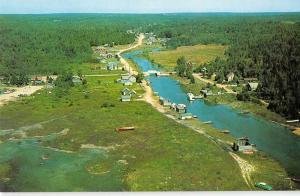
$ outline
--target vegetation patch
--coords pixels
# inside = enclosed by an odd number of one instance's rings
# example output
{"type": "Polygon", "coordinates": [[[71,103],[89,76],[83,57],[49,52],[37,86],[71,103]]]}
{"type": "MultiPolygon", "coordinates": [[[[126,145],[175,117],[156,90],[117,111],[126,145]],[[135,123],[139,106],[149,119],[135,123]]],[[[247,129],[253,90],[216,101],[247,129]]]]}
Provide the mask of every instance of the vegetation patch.
{"type": "Polygon", "coordinates": [[[218,56],[223,58],[226,47],[221,45],[196,45],[194,46],[185,46],[179,47],[175,50],[170,50],[158,52],[150,53],[150,59],[153,59],[155,63],[159,64],[169,69],[174,68],[176,65],[176,61],[182,56],[186,57],[187,60],[198,65],[208,62],[215,59],[218,56]]]}

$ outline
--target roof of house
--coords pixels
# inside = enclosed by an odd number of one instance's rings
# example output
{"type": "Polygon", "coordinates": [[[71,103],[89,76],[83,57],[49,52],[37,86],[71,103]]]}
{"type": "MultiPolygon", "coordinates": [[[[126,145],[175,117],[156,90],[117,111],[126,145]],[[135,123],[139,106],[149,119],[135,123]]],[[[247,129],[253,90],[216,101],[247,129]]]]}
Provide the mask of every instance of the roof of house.
{"type": "Polygon", "coordinates": [[[175,107],[177,107],[177,109],[185,109],[186,107],[187,106],[183,104],[179,104],[175,107]]]}
{"type": "Polygon", "coordinates": [[[121,76],[121,79],[124,80],[128,80],[133,77],[134,78],[136,78],[132,75],[124,75],[126,76],[121,76]]]}
{"type": "Polygon", "coordinates": [[[250,82],[247,84],[251,87],[250,88],[254,90],[257,89],[257,88],[259,84],[260,83],[254,82],[250,82]]]}
{"type": "Polygon", "coordinates": [[[121,91],[124,92],[130,92],[131,90],[127,88],[125,88],[121,91]]]}

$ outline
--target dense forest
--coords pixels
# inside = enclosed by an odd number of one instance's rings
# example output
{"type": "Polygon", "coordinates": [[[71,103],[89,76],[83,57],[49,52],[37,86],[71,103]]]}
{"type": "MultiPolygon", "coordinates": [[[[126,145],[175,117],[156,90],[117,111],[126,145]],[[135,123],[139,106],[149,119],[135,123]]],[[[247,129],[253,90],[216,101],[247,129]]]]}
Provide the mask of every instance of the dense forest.
{"type": "Polygon", "coordinates": [[[14,79],[18,83],[29,75],[61,73],[67,69],[73,64],[91,61],[92,54],[91,46],[106,44],[125,44],[134,42],[134,34],[128,34],[127,30],[132,29],[135,33],[142,32],[153,32],[159,37],[170,38],[167,44],[167,48],[174,48],[185,45],[208,44],[220,44],[228,46],[225,59],[218,58],[214,61],[205,65],[210,73],[217,72],[218,79],[221,83],[229,72],[234,72],[237,79],[245,77],[257,77],[261,83],[255,95],[271,102],[269,108],[288,117],[298,117],[300,109],[299,58],[299,51],[300,13],[276,13],[242,14],[219,13],[217,14],[179,14],[135,15],[125,14],[121,15],[107,14],[65,14],[43,15],[0,15],[0,76],[10,80],[14,79]]]}
{"type": "Polygon", "coordinates": [[[117,20],[113,17],[98,17],[86,15],[47,15],[33,16],[28,15],[24,16],[0,16],[0,61],[1,75],[8,77],[24,74],[35,74],[44,73],[51,74],[54,72],[61,72],[71,64],[85,62],[90,60],[92,53],[91,46],[106,44],[125,44],[134,42],[134,35],[130,35],[126,33],[127,27],[122,21],[117,20]]]}
{"type": "MultiPolygon", "coordinates": [[[[269,101],[269,109],[289,118],[299,118],[300,104],[300,23],[281,23],[271,22],[264,27],[261,25],[250,26],[246,27],[241,25],[240,30],[243,30],[244,33],[237,35],[230,45],[226,53],[226,58],[222,59],[218,58],[214,61],[204,65],[199,66],[198,71],[202,67],[206,67],[209,75],[217,73],[216,81],[220,83],[226,80],[226,75],[232,72],[236,75],[233,83],[237,83],[239,79],[248,78],[257,78],[259,83],[258,89],[254,92],[248,92],[245,89],[242,93],[246,95],[250,93],[254,96],[269,101]]],[[[243,95],[239,97],[245,97],[243,95]]]]}

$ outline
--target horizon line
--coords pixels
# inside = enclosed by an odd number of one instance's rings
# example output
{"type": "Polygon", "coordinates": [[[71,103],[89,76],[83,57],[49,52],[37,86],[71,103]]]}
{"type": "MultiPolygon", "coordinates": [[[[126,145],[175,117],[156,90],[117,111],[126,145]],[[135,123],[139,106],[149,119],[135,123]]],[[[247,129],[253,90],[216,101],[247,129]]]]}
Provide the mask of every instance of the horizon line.
{"type": "Polygon", "coordinates": [[[122,14],[126,14],[131,15],[129,14],[135,15],[152,14],[150,15],[169,14],[214,14],[218,13],[231,14],[257,14],[262,13],[260,14],[267,13],[300,13],[300,9],[299,11],[254,11],[243,12],[233,11],[222,11],[202,12],[183,12],[185,11],[179,12],[48,12],[42,13],[44,12],[38,13],[0,13],[0,15],[46,15],[65,14],[114,14],[118,15],[122,14]]]}

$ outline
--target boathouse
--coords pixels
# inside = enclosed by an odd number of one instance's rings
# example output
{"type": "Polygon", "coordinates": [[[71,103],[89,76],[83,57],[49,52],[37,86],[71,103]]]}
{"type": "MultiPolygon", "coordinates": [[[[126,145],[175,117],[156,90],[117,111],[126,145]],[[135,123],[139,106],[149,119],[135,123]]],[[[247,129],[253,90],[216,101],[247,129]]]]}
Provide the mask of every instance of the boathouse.
{"type": "Polygon", "coordinates": [[[172,104],[170,100],[165,99],[162,97],[160,97],[159,100],[160,104],[165,107],[170,107],[172,104]]]}
{"type": "Polygon", "coordinates": [[[250,144],[249,139],[248,137],[244,137],[242,138],[238,138],[233,144],[233,150],[238,151],[244,152],[245,151],[253,151],[254,149],[252,144],[250,144]]]}
{"type": "Polygon", "coordinates": [[[177,106],[176,104],[176,112],[178,112],[180,114],[186,113],[186,105],[182,104],[178,104],[177,106]]]}

